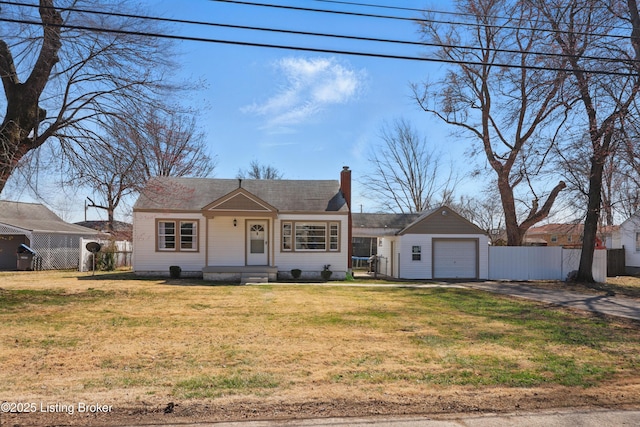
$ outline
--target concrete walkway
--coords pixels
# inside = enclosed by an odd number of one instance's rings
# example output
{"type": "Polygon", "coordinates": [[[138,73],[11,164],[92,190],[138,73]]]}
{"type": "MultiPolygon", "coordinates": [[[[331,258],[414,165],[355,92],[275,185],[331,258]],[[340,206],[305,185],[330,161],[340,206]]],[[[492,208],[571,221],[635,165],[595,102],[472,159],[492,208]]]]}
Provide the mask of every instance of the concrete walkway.
{"type": "Polygon", "coordinates": [[[527,285],[528,284],[513,282],[491,282],[464,283],[464,287],[507,295],[554,304],[567,307],[615,316],[623,317],[636,320],[640,320],[640,300],[619,296],[594,295],[555,289],[545,289],[527,285]]]}

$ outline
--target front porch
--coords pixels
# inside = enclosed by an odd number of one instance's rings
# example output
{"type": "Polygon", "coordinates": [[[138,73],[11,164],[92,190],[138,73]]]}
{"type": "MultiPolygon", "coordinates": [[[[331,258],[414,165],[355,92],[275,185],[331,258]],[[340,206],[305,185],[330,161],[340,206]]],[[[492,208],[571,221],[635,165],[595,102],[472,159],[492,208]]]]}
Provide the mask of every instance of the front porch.
{"type": "Polygon", "coordinates": [[[202,269],[203,277],[204,280],[215,281],[238,281],[246,283],[251,283],[269,281],[277,281],[277,276],[278,268],[274,266],[207,266],[202,269]]]}

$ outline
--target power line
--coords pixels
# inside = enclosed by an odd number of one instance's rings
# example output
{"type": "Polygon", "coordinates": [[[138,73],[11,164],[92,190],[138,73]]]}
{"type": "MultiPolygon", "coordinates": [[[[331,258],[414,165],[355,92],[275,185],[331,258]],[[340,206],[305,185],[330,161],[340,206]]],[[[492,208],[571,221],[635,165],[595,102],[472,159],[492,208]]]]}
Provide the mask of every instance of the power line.
{"type": "MultiPolygon", "coordinates": [[[[60,11],[80,12],[108,16],[113,16],[173,23],[205,26],[256,31],[272,32],[276,33],[341,39],[396,44],[424,47],[434,47],[447,49],[470,50],[482,51],[487,50],[498,53],[504,53],[519,54],[523,51],[508,49],[490,48],[488,49],[480,47],[415,41],[356,36],[304,31],[280,29],[220,23],[192,20],[159,17],[144,15],[139,15],[116,12],[110,12],[86,9],[72,8],[68,8],[59,8],[60,11]]],[[[536,55],[561,58],[578,57],[559,53],[530,51],[525,53],[532,55],[536,55]]],[[[619,59],[594,56],[583,55],[578,58],[581,59],[603,61],[619,62],[619,59]]],[[[16,2],[6,1],[0,1],[0,4],[21,5],[26,4],[16,2]]],[[[629,64],[636,60],[628,60],[629,64]]],[[[39,6],[31,5],[34,8],[39,6]]]]}
{"type": "MultiPolygon", "coordinates": [[[[421,56],[396,55],[356,51],[351,51],[288,45],[237,41],[199,37],[183,36],[146,32],[119,30],[67,24],[63,24],[59,27],[73,29],[163,38],[178,40],[273,48],[336,54],[420,61],[472,65],[483,65],[477,61],[466,61],[442,58],[432,58],[421,56]]],[[[167,18],[73,8],[62,8],[58,10],[81,12],[138,19],[145,19],[168,22],[215,26],[230,28],[277,32],[279,33],[316,36],[369,41],[437,47],[441,48],[477,50],[483,48],[455,45],[446,45],[430,43],[342,35],[296,31],[205,22],[199,21],[167,18]]],[[[499,67],[553,71],[570,71],[563,68],[499,63],[487,64],[489,65],[499,67]]],[[[593,74],[628,76],[635,75],[629,73],[609,71],[591,70],[584,71],[593,74]]],[[[10,22],[35,25],[42,25],[40,22],[7,18],[0,18],[0,22],[10,22]]],[[[1,4],[35,7],[39,6],[9,1],[0,1],[1,4]]],[[[616,59],[591,56],[581,56],[581,58],[597,60],[614,61],[616,59]]],[[[490,48],[489,51],[495,52],[522,53],[516,50],[498,49],[490,48]]],[[[537,54],[542,55],[562,57],[569,57],[565,54],[560,54],[528,52],[533,55],[537,54]]]]}
{"type": "MultiPolygon", "coordinates": [[[[504,26],[458,21],[446,21],[421,18],[414,18],[333,10],[310,8],[235,0],[208,0],[210,1],[242,5],[266,7],[291,10],[365,17],[409,21],[416,23],[424,22],[449,25],[480,26],[490,28],[496,28],[520,30],[532,30],[528,28],[513,26],[504,26]]],[[[226,24],[218,24],[199,21],[139,15],[74,8],[73,7],[63,8],[50,7],[62,11],[76,11],[101,15],[126,17],[138,19],[144,19],[174,23],[218,26],[222,26],[226,24]]],[[[437,14],[448,14],[456,16],[468,16],[475,17],[475,15],[468,13],[443,11],[380,5],[336,0],[314,0],[320,2],[384,8],[390,9],[407,10],[437,14]]],[[[611,34],[603,34],[584,32],[570,32],[559,30],[539,29],[543,32],[547,32],[621,39],[628,39],[630,36],[611,34]]],[[[0,4],[37,8],[41,6],[19,2],[2,0],[0,4]]],[[[418,44],[421,42],[412,42],[384,40],[379,41],[399,43],[414,43],[418,44]]],[[[589,58],[582,56],[588,59],[610,59],[599,57],[593,57],[589,58]]],[[[466,46],[460,48],[473,49],[480,49],[474,47],[466,46]]],[[[491,17],[497,19],[512,19],[505,17],[491,17]]],[[[267,28],[263,31],[272,31],[267,28]]],[[[246,28],[250,30],[259,28],[246,28]]],[[[620,29],[622,27],[611,27],[620,29]]],[[[286,33],[286,30],[279,30],[286,33]]],[[[378,41],[372,38],[371,41],[378,41]]]]}
{"type": "MultiPolygon", "coordinates": [[[[251,26],[246,26],[170,18],[93,10],[69,7],[56,9],[63,11],[72,11],[109,16],[117,16],[136,19],[141,19],[181,24],[198,25],[271,32],[300,35],[368,41],[454,49],[479,50],[483,52],[484,48],[472,46],[448,45],[437,43],[422,42],[342,35],[268,28],[251,26]]],[[[313,9],[271,4],[231,0],[209,0],[237,4],[259,6],[283,8],[316,12],[339,13],[353,14],[353,12],[343,12],[320,9],[313,9]]],[[[336,0],[315,0],[323,2],[409,10],[420,11],[420,9],[410,8],[403,8],[395,6],[384,6],[336,0]]],[[[528,52],[529,54],[553,57],[564,57],[568,58],[573,56],[560,53],[542,52],[528,52]]],[[[581,59],[618,62],[619,59],[582,55],[581,59]]],[[[1,4],[38,8],[40,6],[3,0],[1,4]]],[[[505,49],[489,48],[491,52],[510,53],[521,53],[521,51],[505,49]]],[[[429,21],[436,23],[446,23],[452,25],[464,24],[469,26],[477,24],[446,21],[429,21]]],[[[359,16],[364,16],[395,19],[396,18],[383,15],[357,14],[359,16]]],[[[475,15],[455,12],[431,11],[435,13],[445,13],[457,15],[475,15]]],[[[415,21],[415,18],[397,18],[415,21]]],[[[636,61],[629,59],[625,62],[632,63],[636,61]]],[[[614,37],[627,38],[624,36],[610,36],[614,37]]]]}
{"type": "MultiPolygon", "coordinates": [[[[422,13],[428,12],[437,15],[449,15],[474,18],[478,15],[457,11],[449,11],[425,9],[414,8],[395,6],[383,5],[341,0],[315,0],[313,1],[324,3],[366,7],[386,9],[395,10],[408,11],[422,13]]],[[[484,15],[489,18],[496,19],[510,20],[511,18],[503,16],[490,15],[484,15]]],[[[623,27],[611,26],[610,29],[629,29],[623,27]]],[[[598,34],[586,33],[584,35],[596,35],[598,34]]],[[[606,7],[594,7],[594,9],[604,8],[606,7]]],[[[546,23],[551,23],[548,21],[540,21],[546,23]]],[[[440,21],[433,21],[438,23],[440,21]]]]}
{"type": "MultiPolygon", "coordinates": [[[[157,33],[93,27],[89,26],[65,24],[48,24],[52,26],[63,28],[117,34],[164,38],[173,40],[190,41],[257,47],[324,53],[391,59],[441,63],[458,64],[474,66],[487,65],[491,67],[525,69],[545,71],[572,72],[565,68],[499,63],[484,64],[480,62],[449,59],[386,54],[378,53],[354,51],[287,45],[252,42],[185,36],[157,33]]],[[[633,73],[626,73],[613,71],[583,70],[585,73],[603,75],[624,76],[628,77],[637,75],[633,73]]],[[[0,18],[0,22],[6,22],[35,25],[42,25],[41,22],[7,18],[0,18]]]]}
{"type": "MultiPolygon", "coordinates": [[[[333,14],[385,19],[408,21],[416,23],[427,23],[444,24],[456,26],[480,26],[488,28],[523,30],[532,30],[529,28],[524,28],[519,26],[501,25],[496,25],[477,22],[450,21],[421,18],[374,14],[359,12],[341,11],[313,8],[265,3],[259,3],[243,0],[210,0],[208,1],[215,2],[280,9],[333,14]]],[[[604,37],[619,39],[627,39],[629,36],[610,34],[600,34],[589,32],[570,32],[562,30],[544,29],[538,29],[543,32],[604,37]]],[[[458,16],[470,16],[474,17],[477,15],[454,12],[445,12],[426,9],[421,12],[428,12],[436,14],[452,14],[458,16]]],[[[510,20],[513,18],[505,18],[491,17],[493,18],[510,20]]],[[[359,3],[350,3],[356,5],[359,3]]],[[[375,5],[366,5],[369,6],[377,6],[375,5]]],[[[364,6],[367,4],[360,4],[364,6]]]]}

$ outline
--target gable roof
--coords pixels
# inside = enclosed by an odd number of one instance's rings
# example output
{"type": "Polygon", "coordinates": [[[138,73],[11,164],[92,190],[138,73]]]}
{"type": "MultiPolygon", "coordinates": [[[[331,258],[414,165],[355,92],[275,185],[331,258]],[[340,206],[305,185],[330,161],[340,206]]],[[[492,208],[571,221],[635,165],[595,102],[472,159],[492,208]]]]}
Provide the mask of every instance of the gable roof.
{"type": "Polygon", "coordinates": [[[65,222],[42,204],[34,203],[28,203],[9,201],[0,201],[0,224],[6,225],[27,231],[36,232],[85,235],[96,235],[96,231],[82,226],[71,224],[65,222]]]}
{"type": "Polygon", "coordinates": [[[420,213],[398,214],[376,214],[352,213],[353,236],[375,236],[414,234],[485,234],[487,233],[446,206],[442,206],[420,213]]]}
{"type": "Polygon", "coordinates": [[[266,180],[194,178],[158,177],[149,181],[134,206],[134,210],[189,211],[199,211],[239,189],[243,190],[241,195],[257,204],[260,200],[279,211],[295,212],[299,211],[324,212],[347,212],[348,208],[345,199],[340,190],[340,183],[336,180],[266,180]]]}
{"type": "Polygon", "coordinates": [[[258,198],[243,188],[238,188],[230,193],[221,197],[220,199],[214,201],[202,209],[205,215],[216,214],[216,215],[235,214],[238,212],[243,212],[261,215],[271,216],[275,216],[277,212],[276,208],[258,198]]]}
{"type": "Polygon", "coordinates": [[[425,212],[418,218],[398,233],[399,235],[412,234],[481,234],[486,235],[487,233],[476,225],[469,221],[447,206],[442,206],[425,212]]]}

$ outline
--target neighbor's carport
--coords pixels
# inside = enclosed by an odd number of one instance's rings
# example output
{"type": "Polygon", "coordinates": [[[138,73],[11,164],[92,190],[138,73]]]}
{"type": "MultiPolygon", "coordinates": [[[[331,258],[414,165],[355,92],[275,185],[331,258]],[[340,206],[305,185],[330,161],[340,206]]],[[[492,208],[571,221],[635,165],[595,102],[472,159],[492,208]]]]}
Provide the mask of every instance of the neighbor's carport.
{"type": "Polygon", "coordinates": [[[98,232],[91,229],[67,223],[41,204],[6,201],[0,201],[0,270],[16,270],[18,266],[18,248],[23,244],[35,251],[34,269],[66,269],[78,267],[80,238],[95,238],[98,232]]]}
{"type": "Polygon", "coordinates": [[[20,234],[0,233],[0,271],[15,270],[17,265],[17,248],[22,244],[30,245],[26,235],[20,234]]]}

